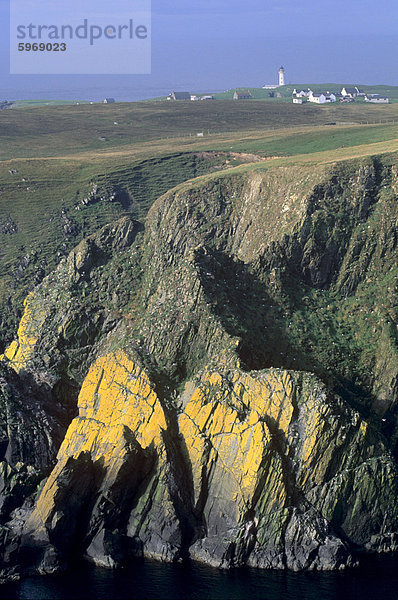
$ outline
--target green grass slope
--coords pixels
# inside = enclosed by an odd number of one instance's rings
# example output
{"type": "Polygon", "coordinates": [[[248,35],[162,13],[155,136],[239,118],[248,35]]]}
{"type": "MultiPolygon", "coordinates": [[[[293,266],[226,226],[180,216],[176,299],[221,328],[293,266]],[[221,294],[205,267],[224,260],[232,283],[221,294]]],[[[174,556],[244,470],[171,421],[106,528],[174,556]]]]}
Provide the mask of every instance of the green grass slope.
{"type": "Polygon", "coordinates": [[[365,104],[316,106],[309,104],[304,105],[261,103],[246,101],[233,103],[228,101],[210,102],[131,103],[107,105],[87,105],[50,107],[16,111],[6,110],[0,112],[0,160],[22,157],[64,156],[86,151],[104,152],[153,140],[168,140],[171,146],[175,137],[191,137],[195,141],[198,132],[214,134],[228,132],[243,134],[249,130],[281,129],[291,127],[323,125],[330,122],[347,123],[360,123],[398,120],[398,105],[370,106],[365,104]]]}
{"type": "Polygon", "coordinates": [[[155,199],[172,187],[188,179],[204,174],[225,164],[225,155],[193,153],[169,155],[128,164],[122,164],[115,168],[107,168],[105,164],[93,169],[88,165],[69,163],[64,160],[27,162],[18,167],[17,172],[12,174],[6,168],[0,168],[0,338],[2,345],[14,337],[16,325],[21,315],[22,303],[28,291],[42,279],[44,275],[53,270],[61,258],[83,238],[127,213],[142,221],[155,199]]]}

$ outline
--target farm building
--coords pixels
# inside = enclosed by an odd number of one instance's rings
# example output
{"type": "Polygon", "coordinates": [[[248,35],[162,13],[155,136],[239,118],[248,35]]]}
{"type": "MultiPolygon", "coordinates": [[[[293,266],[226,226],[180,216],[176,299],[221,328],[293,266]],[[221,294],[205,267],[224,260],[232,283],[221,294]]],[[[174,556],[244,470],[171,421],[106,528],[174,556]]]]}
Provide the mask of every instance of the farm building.
{"type": "Polygon", "coordinates": [[[245,100],[252,99],[252,95],[249,90],[245,91],[235,91],[233,98],[235,100],[245,100]]]}
{"type": "Polygon", "coordinates": [[[389,98],[385,96],[382,96],[378,94],[368,94],[364,97],[365,102],[383,104],[388,104],[389,102],[389,98]]]}
{"type": "Polygon", "coordinates": [[[168,97],[169,100],[176,100],[174,101],[181,100],[191,100],[191,94],[188,92],[177,92],[173,91],[168,97]]]}

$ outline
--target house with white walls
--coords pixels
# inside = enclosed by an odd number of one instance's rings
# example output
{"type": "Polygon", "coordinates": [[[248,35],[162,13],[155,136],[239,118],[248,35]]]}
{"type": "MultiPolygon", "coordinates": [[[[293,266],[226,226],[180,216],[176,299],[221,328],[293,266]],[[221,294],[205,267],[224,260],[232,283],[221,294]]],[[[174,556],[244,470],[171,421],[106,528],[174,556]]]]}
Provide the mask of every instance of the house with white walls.
{"type": "Polygon", "coordinates": [[[319,104],[323,104],[327,103],[336,102],[336,98],[335,94],[329,92],[325,92],[315,93],[311,91],[310,95],[308,97],[308,101],[311,102],[319,104]]]}
{"type": "Polygon", "coordinates": [[[389,98],[385,96],[382,96],[378,94],[366,94],[364,98],[365,102],[381,104],[388,104],[389,102],[389,98]]]}

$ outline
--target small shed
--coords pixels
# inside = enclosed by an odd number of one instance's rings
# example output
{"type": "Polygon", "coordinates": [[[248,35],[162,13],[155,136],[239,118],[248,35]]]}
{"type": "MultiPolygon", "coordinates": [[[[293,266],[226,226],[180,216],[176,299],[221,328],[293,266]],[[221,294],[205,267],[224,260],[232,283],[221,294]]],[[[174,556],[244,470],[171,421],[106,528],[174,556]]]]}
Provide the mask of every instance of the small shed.
{"type": "Polygon", "coordinates": [[[111,103],[115,103],[115,99],[113,98],[105,98],[103,102],[103,103],[107,104],[111,103]]]}

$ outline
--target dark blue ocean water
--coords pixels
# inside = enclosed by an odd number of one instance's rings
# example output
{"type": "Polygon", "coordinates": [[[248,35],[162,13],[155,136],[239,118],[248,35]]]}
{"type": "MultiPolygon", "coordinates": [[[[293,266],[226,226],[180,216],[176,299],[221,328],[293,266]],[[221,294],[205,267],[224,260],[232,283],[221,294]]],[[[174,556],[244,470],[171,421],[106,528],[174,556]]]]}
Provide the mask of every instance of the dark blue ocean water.
{"type": "Polygon", "coordinates": [[[0,586],[0,598],[4,600],[132,600],[136,599],[157,600],[298,600],[398,600],[398,558],[366,557],[360,568],[338,573],[298,573],[245,569],[224,571],[193,563],[182,565],[162,564],[150,561],[136,561],[127,568],[115,571],[106,570],[86,564],[80,564],[71,571],[57,576],[31,577],[21,582],[0,586]]]}

